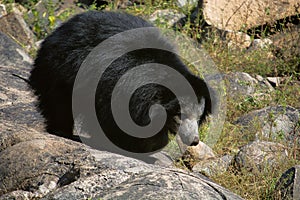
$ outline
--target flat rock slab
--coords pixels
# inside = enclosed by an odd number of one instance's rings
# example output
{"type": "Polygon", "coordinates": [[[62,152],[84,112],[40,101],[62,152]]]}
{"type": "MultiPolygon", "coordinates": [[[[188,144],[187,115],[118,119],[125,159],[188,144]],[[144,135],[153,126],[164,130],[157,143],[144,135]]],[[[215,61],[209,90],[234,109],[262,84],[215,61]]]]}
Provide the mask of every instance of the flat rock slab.
{"type": "Polygon", "coordinates": [[[244,30],[271,22],[280,19],[300,13],[300,4],[299,0],[258,0],[254,1],[248,0],[212,0],[204,2],[204,16],[207,23],[216,27],[223,30],[231,30],[233,31],[244,30]]]}

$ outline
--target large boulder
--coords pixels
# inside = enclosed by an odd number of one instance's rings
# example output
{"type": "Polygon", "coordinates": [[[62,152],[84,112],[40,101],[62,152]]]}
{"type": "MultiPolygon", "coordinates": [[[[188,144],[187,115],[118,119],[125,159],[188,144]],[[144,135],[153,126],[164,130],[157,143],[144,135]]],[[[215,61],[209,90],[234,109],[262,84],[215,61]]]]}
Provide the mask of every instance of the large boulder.
{"type": "Polygon", "coordinates": [[[264,172],[268,171],[273,168],[275,168],[281,164],[287,161],[288,157],[288,153],[286,149],[282,144],[264,141],[255,141],[246,145],[241,148],[237,155],[236,154],[232,163],[238,171],[244,169],[253,173],[264,172]]]}
{"type": "Polygon", "coordinates": [[[205,19],[207,23],[216,27],[223,30],[228,30],[237,31],[242,29],[244,30],[271,22],[275,20],[281,19],[290,16],[295,15],[300,13],[300,6],[299,0],[273,0],[275,1],[263,0],[250,1],[240,0],[211,0],[209,1],[204,1],[204,9],[203,11],[205,19]]]}
{"type": "Polygon", "coordinates": [[[271,106],[258,110],[253,111],[239,118],[236,122],[236,124],[242,127],[243,134],[248,136],[254,135],[256,139],[270,140],[274,140],[279,141],[292,147],[300,144],[299,135],[300,131],[298,125],[300,117],[300,113],[299,110],[290,106],[285,106],[279,105],[277,106],[271,106]]]}
{"type": "Polygon", "coordinates": [[[263,79],[259,80],[255,78],[253,78],[250,74],[243,72],[232,72],[228,73],[223,75],[223,76],[227,83],[227,91],[228,97],[236,99],[236,98],[241,97],[245,98],[250,97],[258,97],[267,93],[274,90],[272,86],[265,80],[263,79]]]}

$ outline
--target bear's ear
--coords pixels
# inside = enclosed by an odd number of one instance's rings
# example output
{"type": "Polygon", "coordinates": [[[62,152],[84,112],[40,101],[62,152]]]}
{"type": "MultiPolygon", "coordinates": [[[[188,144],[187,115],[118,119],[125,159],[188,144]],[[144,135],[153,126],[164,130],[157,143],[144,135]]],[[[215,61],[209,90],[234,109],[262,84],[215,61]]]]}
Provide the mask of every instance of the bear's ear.
{"type": "Polygon", "coordinates": [[[204,80],[192,74],[188,76],[188,80],[191,85],[193,88],[198,98],[199,103],[201,103],[201,99],[204,98],[204,109],[202,117],[200,119],[200,123],[205,120],[206,116],[212,113],[215,107],[212,102],[216,102],[216,99],[213,100],[213,98],[216,98],[215,91],[206,84],[204,80]]]}
{"type": "Polygon", "coordinates": [[[202,116],[204,114],[206,105],[205,104],[205,99],[202,97],[200,100],[198,109],[198,113],[202,116]]]}

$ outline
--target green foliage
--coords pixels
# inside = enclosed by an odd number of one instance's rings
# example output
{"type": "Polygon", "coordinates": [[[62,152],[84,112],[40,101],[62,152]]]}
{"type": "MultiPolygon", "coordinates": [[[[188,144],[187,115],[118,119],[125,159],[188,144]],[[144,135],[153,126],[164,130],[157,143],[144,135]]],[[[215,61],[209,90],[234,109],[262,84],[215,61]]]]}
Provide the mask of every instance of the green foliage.
{"type": "Polygon", "coordinates": [[[42,13],[40,13],[37,9],[33,7],[31,8],[29,13],[24,15],[24,19],[32,26],[32,30],[33,30],[38,40],[39,39],[43,39],[57,27],[58,21],[63,21],[67,20],[70,16],[72,16],[74,12],[74,8],[68,8],[66,9],[62,12],[58,14],[55,12],[57,5],[51,0],[47,0],[45,1],[44,2],[44,6],[46,10],[42,13]]]}

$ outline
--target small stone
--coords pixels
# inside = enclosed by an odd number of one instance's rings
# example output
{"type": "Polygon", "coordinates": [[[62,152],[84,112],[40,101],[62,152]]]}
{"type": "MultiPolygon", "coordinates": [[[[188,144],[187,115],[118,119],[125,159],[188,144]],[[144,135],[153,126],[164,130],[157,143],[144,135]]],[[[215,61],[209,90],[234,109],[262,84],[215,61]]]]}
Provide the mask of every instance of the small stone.
{"type": "Polygon", "coordinates": [[[196,5],[198,1],[199,0],[177,0],[177,4],[179,7],[183,7],[187,5],[191,6],[192,5],[196,5]]]}
{"type": "Polygon", "coordinates": [[[267,79],[270,83],[271,84],[274,86],[278,87],[280,83],[280,77],[267,77],[267,79]]]}
{"type": "Polygon", "coordinates": [[[244,49],[248,48],[251,44],[251,38],[248,34],[241,32],[236,32],[229,31],[226,35],[226,39],[228,42],[228,47],[235,49],[244,49]]]}
{"type": "Polygon", "coordinates": [[[265,38],[263,39],[254,39],[252,42],[250,48],[249,46],[249,50],[265,49],[267,48],[273,43],[271,39],[265,38]]]}
{"type": "Polygon", "coordinates": [[[5,5],[4,4],[0,4],[0,18],[7,14],[5,5]]]}
{"type": "Polygon", "coordinates": [[[185,16],[184,14],[180,13],[176,10],[168,9],[164,9],[166,10],[158,10],[156,11],[150,16],[149,21],[154,22],[158,21],[160,22],[158,23],[165,24],[169,27],[173,26],[173,24],[177,22],[177,21],[185,16]]]}
{"type": "Polygon", "coordinates": [[[195,160],[205,160],[215,158],[215,155],[213,151],[209,146],[204,143],[200,141],[198,145],[194,146],[188,146],[187,150],[186,154],[187,153],[195,160]]]}
{"type": "Polygon", "coordinates": [[[230,155],[226,155],[219,158],[211,159],[203,161],[198,162],[193,168],[193,172],[198,172],[203,173],[208,176],[211,176],[221,174],[225,172],[228,168],[230,165],[233,158],[234,157],[230,155]]]}

